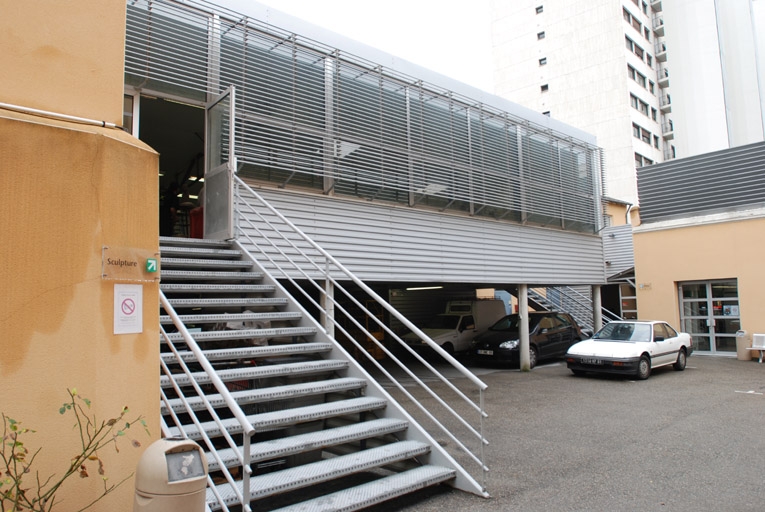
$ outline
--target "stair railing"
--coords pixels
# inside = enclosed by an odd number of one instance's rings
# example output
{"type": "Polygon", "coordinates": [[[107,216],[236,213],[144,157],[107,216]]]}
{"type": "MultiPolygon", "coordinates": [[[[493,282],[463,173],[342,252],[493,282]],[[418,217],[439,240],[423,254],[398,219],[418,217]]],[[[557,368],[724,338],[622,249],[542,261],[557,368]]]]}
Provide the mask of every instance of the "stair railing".
{"type": "MultiPolygon", "coordinates": [[[[215,459],[220,470],[236,496],[244,512],[251,512],[251,501],[250,478],[252,471],[250,465],[251,455],[250,451],[251,439],[255,432],[254,427],[215,370],[162,291],[160,291],[160,303],[181,335],[188,350],[194,354],[196,363],[200,365],[227,406],[241,426],[244,441],[241,450],[228,432],[216,410],[209,401],[205,392],[199,385],[164,328],[160,325],[160,332],[167,346],[174,355],[182,373],[173,373],[161,358],[161,373],[168,377],[177,396],[183,405],[184,410],[196,427],[202,438],[207,454],[215,459]],[[180,375],[184,375],[209,414],[218,427],[229,446],[239,459],[237,467],[241,467],[242,485],[240,489],[229,469],[218,454],[218,449],[203,428],[196,412],[189,403],[186,394],[181,389],[176,380],[180,375]]],[[[161,389],[161,399],[173,422],[184,437],[183,424],[171,406],[170,401],[165,391],[161,389]]],[[[224,512],[229,512],[229,508],[218,492],[217,487],[208,474],[208,486],[224,512]]],[[[172,432],[162,417],[162,429],[164,438],[172,436],[172,432]]]]}
{"type": "MultiPolygon", "coordinates": [[[[570,287],[549,287],[547,288],[541,288],[529,289],[529,294],[533,299],[541,302],[542,299],[556,308],[571,314],[575,318],[582,328],[587,328],[592,330],[592,319],[593,307],[591,298],[570,287]],[[560,299],[559,304],[549,298],[550,290],[556,290],[560,295],[560,299]]],[[[602,318],[606,322],[623,319],[618,315],[604,307],[601,307],[602,318]]]]}
{"type": "Polygon", "coordinates": [[[247,240],[246,246],[240,242],[240,246],[247,252],[251,249],[260,253],[260,257],[252,259],[262,263],[271,274],[286,279],[321,315],[332,328],[340,332],[370,364],[396,388],[435,426],[436,430],[447,437],[458,447],[461,454],[476,463],[482,472],[482,488],[485,493],[488,468],[485,462],[484,448],[488,443],[483,433],[483,423],[487,415],[484,404],[486,385],[451,355],[444,350],[385,300],[278,211],[240,178],[236,177],[236,208],[238,240],[247,240]],[[478,404],[457,387],[417,351],[413,349],[381,319],[340,282],[351,282],[371,300],[414,333],[437,354],[459,372],[478,391],[478,404]],[[370,323],[385,332],[386,336],[423,366],[434,379],[446,385],[479,418],[477,427],[468,421],[395,355],[366,325],[370,323]],[[446,418],[438,417],[426,407],[378,360],[361,340],[374,344],[375,350],[383,352],[397,371],[403,371],[411,381],[439,404],[447,414],[446,418]],[[447,421],[455,421],[467,431],[469,438],[478,444],[477,450],[470,448],[443,423],[447,421]],[[343,325],[335,318],[338,310],[352,325],[356,332],[350,332],[350,326],[343,325]],[[353,305],[353,312],[335,298],[338,291],[353,305]],[[326,282],[332,283],[333,293],[327,293],[326,282]]]}

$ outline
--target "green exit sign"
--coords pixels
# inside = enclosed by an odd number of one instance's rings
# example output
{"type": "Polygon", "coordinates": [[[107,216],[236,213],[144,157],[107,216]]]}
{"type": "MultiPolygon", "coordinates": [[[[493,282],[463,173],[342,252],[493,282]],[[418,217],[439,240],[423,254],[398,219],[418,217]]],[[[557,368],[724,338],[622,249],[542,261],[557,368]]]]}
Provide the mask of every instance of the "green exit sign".
{"type": "Polygon", "coordinates": [[[146,260],[146,271],[150,273],[152,273],[157,272],[158,266],[157,259],[153,258],[150,258],[146,260]]]}

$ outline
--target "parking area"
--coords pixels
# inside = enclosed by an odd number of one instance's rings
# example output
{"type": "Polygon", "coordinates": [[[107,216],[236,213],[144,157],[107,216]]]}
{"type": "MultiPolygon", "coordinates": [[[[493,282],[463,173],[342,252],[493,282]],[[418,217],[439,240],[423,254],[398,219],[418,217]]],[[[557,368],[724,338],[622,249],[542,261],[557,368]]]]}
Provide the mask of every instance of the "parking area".
{"type": "Polygon", "coordinates": [[[485,425],[488,433],[489,500],[449,489],[431,490],[380,506],[379,510],[424,511],[633,511],[698,511],[703,510],[752,511],[765,509],[765,490],[762,485],[765,463],[765,364],[734,359],[693,355],[683,373],[670,368],[657,369],[646,382],[611,376],[574,377],[562,361],[544,364],[527,373],[506,369],[476,367],[476,372],[489,387],[485,404],[490,416],[485,425]]]}

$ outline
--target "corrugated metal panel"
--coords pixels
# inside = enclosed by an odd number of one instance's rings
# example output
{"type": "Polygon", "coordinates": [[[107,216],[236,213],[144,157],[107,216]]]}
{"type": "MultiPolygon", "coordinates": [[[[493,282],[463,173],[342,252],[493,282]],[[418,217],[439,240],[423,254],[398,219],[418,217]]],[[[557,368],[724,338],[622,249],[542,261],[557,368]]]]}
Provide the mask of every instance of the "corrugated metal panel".
{"type": "Polygon", "coordinates": [[[258,192],[277,209],[364,281],[401,282],[575,284],[605,282],[602,241],[600,237],[429,211],[270,189],[262,189],[258,192]]]}
{"type": "Polygon", "coordinates": [[[699,215],[718,211],[747,209],[765,204],[765,142],[744,146],[641,168],[637,172],[640,215],[642,223],[699,215]]]}
{"type": "Polygon", "coordinates": [[[607,272],[609,276],[616,274],[634,266],[634,253],[632,225],[620,225],[603,229],[603,246],[607,272]]]}

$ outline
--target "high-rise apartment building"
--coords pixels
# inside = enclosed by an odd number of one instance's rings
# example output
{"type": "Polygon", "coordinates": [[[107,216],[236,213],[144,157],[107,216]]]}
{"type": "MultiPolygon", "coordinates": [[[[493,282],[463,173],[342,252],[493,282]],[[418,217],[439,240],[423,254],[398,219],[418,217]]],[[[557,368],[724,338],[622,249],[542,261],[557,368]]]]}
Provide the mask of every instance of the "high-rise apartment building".
{"type": "Polygon", "coordinates": [[[607,195],[637,205],[635,168],[671,159],[763,140],[765,65],[761,60],[765,38],[756,36],[765,16],[765,0],[561,0],[518,0],[494,3],[493,27],[496,93],[596,135],[605,154],[607,195]]]}

